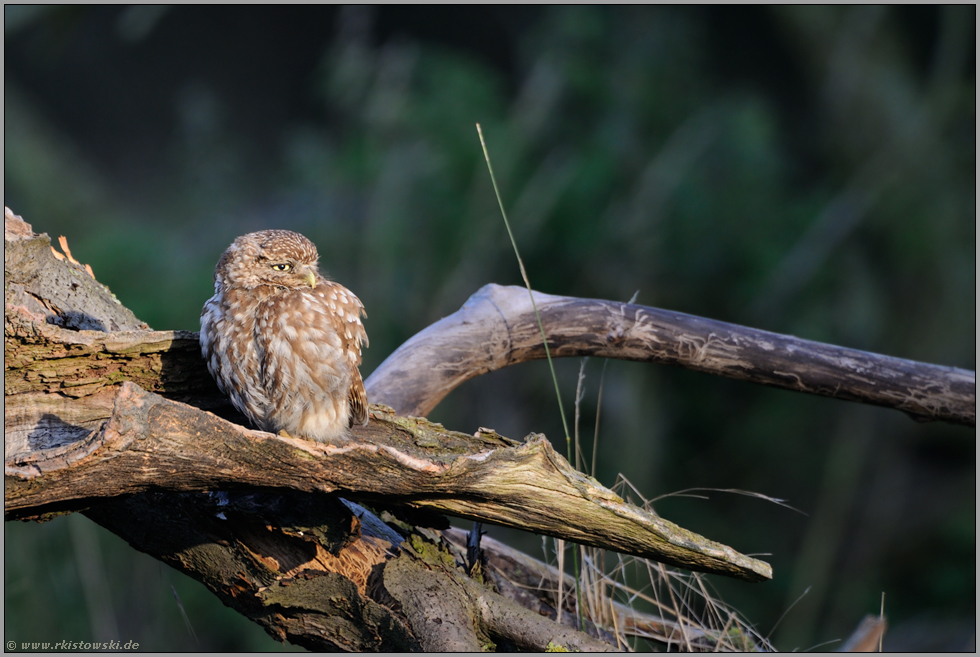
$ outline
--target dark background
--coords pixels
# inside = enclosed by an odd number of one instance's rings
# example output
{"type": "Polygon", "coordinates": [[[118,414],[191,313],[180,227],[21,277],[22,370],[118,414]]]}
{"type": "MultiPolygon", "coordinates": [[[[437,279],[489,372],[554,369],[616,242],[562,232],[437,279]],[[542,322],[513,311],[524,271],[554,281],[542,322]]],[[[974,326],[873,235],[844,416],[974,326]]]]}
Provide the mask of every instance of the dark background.
{"type": "MultiPolygon", "coordinates": [[[[154,329],[196,329],[219,253],[239,234],[274,226],[300,231],[319,244],[323,269],[359,295],[369,312],[365,377],[405,339],[458,307],[484,283],[522,284],[483,162],[474,123],[480,121],[533,287],[554,294],[628,300],[637,290],[642,303],[890,355],[971,369],[976,368],[975,7],[881,7],[23,7],[5,6],[5,203],[41,232],[66,236],[74,256],[154,329]]],[[[611,486],[621,472],[647,499],[694,487],[737,488],[783,498],[807,516],[761,500],[715,492],[707,500],[673,496],[656,502],[657,511],[676,523],[773,563],[774,581],[751,585],[708,578],[721,594],[781,650],[803,649],[846,636],[885,599],[886,649],[974,649],[976,605],[976,431],[942,424],[918,424],[897,412],[769,389],[672,368],[612,361],[605,370],[596,477],[611,486]]],[[[266,650],[279,646],[196,583],[131,548],[81,516],[39,524],[5,523],[5,641],[134,640],[144,649],[266,650]]],[[[485,425],[513,437],[544,431],[564,453],[564,439],[546,363],[537,361],[479,378],[450,395],[431,417],[463,432],[485,425]]],[[[588,362],[582,411],[583,448],[590,454],[602,362],[588,362]]],[[[491,526],[490,534],[543,558],[541,538],[491,526]]],[[[556,362],[565,407],[571,412],[579,361],[556,362]]]]}

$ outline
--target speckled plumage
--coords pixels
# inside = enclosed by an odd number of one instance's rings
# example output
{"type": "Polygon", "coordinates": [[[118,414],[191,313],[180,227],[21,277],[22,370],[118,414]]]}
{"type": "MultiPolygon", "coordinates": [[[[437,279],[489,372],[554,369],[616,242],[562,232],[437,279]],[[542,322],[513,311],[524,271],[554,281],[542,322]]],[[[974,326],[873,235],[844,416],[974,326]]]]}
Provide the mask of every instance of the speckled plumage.
{"type": "Polygon", "coordinates": [[[360,300],[346,288],[321,276],[317,268],[318,254],[314,243],[298,233],[282,230],[266,230],[238,237],[221,257],[214,273],[215,295],[206,302],[201,315],[201,348],[209,370],[223,393],[259,428],[275,433],[283,430],[293,436],[326,442],[344,437],[351,426],[367,423],[367,399],[358,366],[361,362],[361,345],[369,342],[360,317],[365,314],[360,300]]]}

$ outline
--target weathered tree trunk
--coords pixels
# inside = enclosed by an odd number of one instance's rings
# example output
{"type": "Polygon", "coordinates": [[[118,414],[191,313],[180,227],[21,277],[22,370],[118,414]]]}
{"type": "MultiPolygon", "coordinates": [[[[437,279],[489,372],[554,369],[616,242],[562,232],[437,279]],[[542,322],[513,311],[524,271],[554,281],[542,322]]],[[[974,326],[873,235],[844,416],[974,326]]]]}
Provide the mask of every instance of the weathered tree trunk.
{"type": "Polygon", "coordinates": [[[474,436],[447,431],[422,419],[399,417],[372,406],[370,426],[356,430],[350,441],[338,446],[252,431],[184,404],[167,400],[125,381],[114,399],[114,413],[101,429],[69,445],[7,456],[5,464],[5,515],[11,519],[38,517],[48,513],[79,510],[103,499],[160,490],[193,492],[282,488],[309,493],[341,493],[347,496],[429,508],[538,532],[688,568],[760,581],[772,575],[768,565],[698,536],[626,502],[594,480],[575,471],[541,436],[520,444],[488,431],[474,436]]]}
{"type": "MultiPolygon", "coordinates": [[[[56,258],[48,240],[7,211],[5,221],[5,519],[40,519],[78,510],[142,550],[203,582],[225,603],[264,626],[272,636],[314,649],[373,650],[480,650],[491,646],[543,650],[550,642],[580,650],[610,649],[608,632],[589,625],[590,636],[544,619],[558,604],[548,592],[531,593],[547,567],[526,556],[491,559],[485,564],[487,578],[466,576],[464,552],[437,531],[448,526],[439,511],[515,527],[699,570],[755,580],[771,577],[769,566],[628,504],[594,480],[573,470],[542,436],[516,442],[485,429],[470,437],[405,414],[424,415],[461,381],[505,365],[544,356],[525,290],[487,286],[457,313],[428,328],[397,350],[367,381],[370,399],[395,408],[372,404],[370,424],[341,445],[326,445],[253,431],[218,392],[201,359],[195,332],[149,330],[69,256],[56,258]],[[376,506],[385,522],[348,499],[376,506]]],[[[536,295],[551,348],[556,355],[595,355],[672,363],[758,382],[899,408],[916,416],[973,424],[974,373],[878,356],[627,304],[536,295]]],[[[634,632],[671,642],[678,629],[660,618],[631,616],[634,632]]],[[[700,647],[717,646],[716,636],[693,636],[700,647]]]]}
{"type": "Polygon", "coordinates": [[[446,527],[445,520],[425,507],[533,530],[700,569],[752,579],[771,577],[768,565],[686,531],[623,500],[571,468],[541,436],[519,444],[487,430],[472,436],[447,431],[422,419],[395,416],[388,407],[373,405],[371,423],[342,445],[325,445],[248,430],[202,409],[242,421],[218,393],[201,362],[195,333],[148,331],[78,264],[54,256],[47,237],[34,235],[24,223],[11,216],[5,218],[5,518],[39,519],[78,510],[139,548],[202,581],[226,603],[265,627],[273,636],[315,649],[482,649],[494,644],[542,651],[550,642],[581,650],[610,649],[609,644],[544,619],[465,574],[463,554],[426,526],[446,527]],[[363,508],[335,494],[390,507],[397,531],[363,508]],[[92,330],[112,325],[120,331],[92,330]]]}

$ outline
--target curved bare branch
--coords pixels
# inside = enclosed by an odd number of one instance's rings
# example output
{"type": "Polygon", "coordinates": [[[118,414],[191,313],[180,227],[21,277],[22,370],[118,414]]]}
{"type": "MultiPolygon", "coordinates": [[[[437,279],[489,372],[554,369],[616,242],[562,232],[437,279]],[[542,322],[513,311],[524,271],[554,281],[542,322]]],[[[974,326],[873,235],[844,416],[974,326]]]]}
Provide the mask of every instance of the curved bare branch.
{"type": "MultiPolygon", "coordinates": [[[[940,420],[975,427],[975,371],[912,361],[826,344],[661,309],[612,301],[555,296],[534,292],[552,357],[592,356],[668,364],[775,387],[899,409],[919,420],[940,420]]],[[[517,363],[546,357],[529,295],[523,287],[490,285],[482,287],[457,311],[413,336],[386,359],[365,382],[370,399],[383,400],[401,413],[425,416],[456,386],[473,377],[517,363]]]]}

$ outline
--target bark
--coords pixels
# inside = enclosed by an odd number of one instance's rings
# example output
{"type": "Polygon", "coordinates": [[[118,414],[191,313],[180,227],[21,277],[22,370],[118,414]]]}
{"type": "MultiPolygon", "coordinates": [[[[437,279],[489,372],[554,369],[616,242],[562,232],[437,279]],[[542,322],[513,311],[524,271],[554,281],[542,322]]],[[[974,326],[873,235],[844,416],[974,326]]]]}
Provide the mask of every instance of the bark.
{"type": "MultiPolygon", "coordinates": [[[[122,537],[137,548],[200,580],[229,607],[263,626],[272,637],[314,650],[391,651],[451,649],[479,650],[493,648],[495,638],[513,634],[512,620],[483,614],[479,603],[485,595],[506,610],[520,606],[464,576],[461,555],[432,530],[414,528],[402,535],[358,505],[341,500],[277,490],[268,492],[191,494],[151,493],[111,499],[86,511],[85,515],[122,537]]],[[[566,647],[584,651],[610,650],[609,644],[552,623],[554,630],[547,638],[535,635],[512,647],[540,651],[559,636],[566,647]]]]}
{"type": "MultiPolygon", "coordinates": [[[[921,421],[938,420],[975,427],[976,392],[975,371],[912,361],[816,342],[676,312],[621,302],[556,296],[535,292],[535,299],[552,357],[594,356],[674,365],[722,376],[807,393],[898,409],[921,421]]],[[[480,289],[457,311],[410,338],[380,365],[365,382],[369,398],[383,399],[401,413],[425,416],[444,396],[467,379],[517,363],[546,357],[532,303],[525,288],[489,284],[480,289]]]]}
{"type": "Polygon", "coordinates": [[[4,290],[6,304],[23,307],[33,315],[51,324],[77,330],[116,331],[139,330],[148,328],[104,286],[98,283],[85,267],[73,259],[70,254],[66,257],[54,249],[48,236],[34,234],[30,225],[5,208],[4,290]]]}
{"type": "Polygon", "coordinates": [[[280,492],[273,493],[233,493],[189,494],[151,493],[114,498],[87,509],[86,516],[127,540],[134,547],[201,581],[228,606],[263,626],[272,637],[314,650],[385,651],[419,650],[419,643],[411,627],[385,602],[375,568],[384,564],[401,539],[374,533],[337,500],[280,492]]]}
{"type": "Polygon", "coordinates": [[[226,604],[265,627],[272,636],[314,649],[385,650],[514,648],[544,651],[549,645],[578,650],[606,650],[610,644],[542,618],[496,592],[491,585],[467,576],[464,555],[430,528],[449,525],[436,509],[555,534],[752,579],[770,577],[769,566],[685,531],[656,516],[630,506],[594,481],[574,471],[539,435],[521,444],[484,429],[475,436],[452,433],[423,419],[395,416],[390,408],[373,405],[371,423],[343,445],[324,445],[249,430],[217,391],[201,361],[195,333],[149,330],[71,257],[57,257],[48,239],[8,213],[5,229],[5,517],[40,519],[78,510],[142,550],[200,580],[226,604]],[[386,520],[336,494],[368,501],[382,510],[386,520]]]}
{"type": "Polygon", "coordinates": [[[446,430],[423,419],[398,417],[374,404],[369,425],[354,432],[350,441],[337,446],[250,430],[184,404],[167,400],[125,381],[116,396],[114,413],[99,431],[68,445],[7,456],[5,464],[5,516],[10,519],[31,519],[51,513],[80,510],[102,499],[159,490],[186,492],[276,488],[312,493],[340,493],[350,498],[377,499],[443,511],[645,557],[694,570],[723,574],[753,581],[771,578],[771,568],[765,563],[708,540],[626,502],[594,480],[574,470],[541,435],[519,444],[489,431],[472,436],[446,430]]]}
{"type": "MultiPolygon", "coordinates": [[[[448,526],[440,512],[508,525],[701,570],[755,580],[771,577],[770,567],[627,504],[593,480],[576,472],[538,435],[519,443],[484,429],[470,437],[407,415],[429,410],[454,386],[476,374],[544,355],[516,292],[494,286],[483,289],[459,312],[408,341],[368,381],[370,398],[395,406],[372,405],[370,424],[342,445],[324,445],[250,430],[217,390],[201,360],[196,333],[149,330],[70,256],[57,258],[48,240],[8,212],[5,220],[5,518],[38,518],[78,510],[142,550],[205,583],[222,601],[263,626],[272,636],[314,649],[385,650],[513,648],[543,650],[550,644],[580,650],[608,649],[611,636],[604,628],[586,627],[592,637],[541,617],[555,616],[545,594],[514,585],[533,570],[516,558],[492,560],[468,578],[464,553],[435,530],[448,526]],[[351,499],[376,507],[379,516],[351,499]]],[[[859,397],[855,368],[825,344],[794,364],[789,356],[808,346],[736,332],[720,333],[726,325],[696,318],[674,332],[643,307],[537,295],[551,346],[560,355],[593,355],[670,362],[771,384],[787,372],[800,389],[827,394],[821,377],[844,372],[836,396],[880,403],[889,395],[859,397]],[[590,325],[582,311],[598,312],[590,325]],[[763,352],[775,360],[751,361],[763,352]]],[[[941,419],[967,421],[957,404],[974,373],[928,365],[899,372],[907,361],[879,358],[863,373],[885,392],[908,385],[896,408],[941,419]]],[[[678,629],[662,619],[632,615],[632,628],[670,642],[678,629]]],[[[719,645],[705,634],[703,647],[719,645]]]]}

